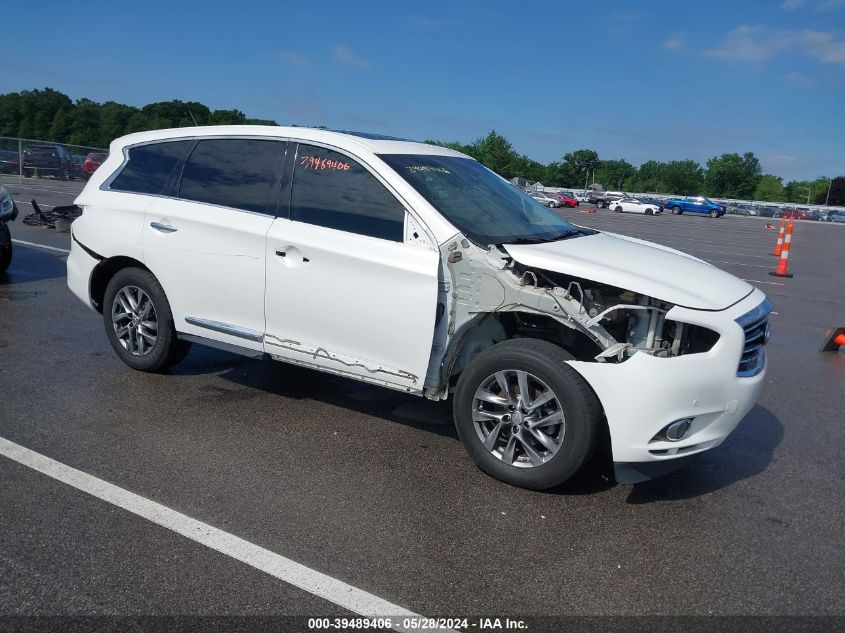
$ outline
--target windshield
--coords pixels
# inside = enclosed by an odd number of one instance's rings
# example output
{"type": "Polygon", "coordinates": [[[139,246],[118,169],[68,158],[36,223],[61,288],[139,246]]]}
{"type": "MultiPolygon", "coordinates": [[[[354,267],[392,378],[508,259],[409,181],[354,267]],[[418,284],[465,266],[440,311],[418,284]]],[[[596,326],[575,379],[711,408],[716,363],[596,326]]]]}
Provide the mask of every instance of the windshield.
{"type": "Polygon", "coordinates": [[[450,156],[385,154],[379,156],[465,235],[479,246],[516,242],[530,243],[556,240],[592,233],[571,224],[473,159],[450,156]]]}

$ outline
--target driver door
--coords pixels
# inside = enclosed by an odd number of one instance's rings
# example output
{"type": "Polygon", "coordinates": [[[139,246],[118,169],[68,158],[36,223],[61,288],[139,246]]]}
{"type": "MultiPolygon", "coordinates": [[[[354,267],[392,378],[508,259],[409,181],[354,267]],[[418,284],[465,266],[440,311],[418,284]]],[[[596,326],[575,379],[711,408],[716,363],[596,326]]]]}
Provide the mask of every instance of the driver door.
{"type": "Polygon", "coordinates": [[[422,390],[431,350],[436,313],[439,253],[434,246],[417,244],[405,239],[406,207],[373,172],[349,155],[328,148],[300,143],[293,163],[291,188],[283,193],[284,204],[267,235],[266,268],[266,317],[265,352],[284,360],[415,393],[422,390]]]}

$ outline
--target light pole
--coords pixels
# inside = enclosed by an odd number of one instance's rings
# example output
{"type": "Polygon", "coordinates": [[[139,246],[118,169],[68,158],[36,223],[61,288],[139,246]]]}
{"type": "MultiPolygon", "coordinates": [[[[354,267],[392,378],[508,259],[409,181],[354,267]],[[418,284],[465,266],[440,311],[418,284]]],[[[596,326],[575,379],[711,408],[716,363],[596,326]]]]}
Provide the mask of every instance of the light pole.
{"type": "Polygon", "coordinates": [[[825,206],[829,206],[829,199],[832,183],[832,179],[833,178],[829,179],[829,184],[826,196],[825,205],[825,206]]]}

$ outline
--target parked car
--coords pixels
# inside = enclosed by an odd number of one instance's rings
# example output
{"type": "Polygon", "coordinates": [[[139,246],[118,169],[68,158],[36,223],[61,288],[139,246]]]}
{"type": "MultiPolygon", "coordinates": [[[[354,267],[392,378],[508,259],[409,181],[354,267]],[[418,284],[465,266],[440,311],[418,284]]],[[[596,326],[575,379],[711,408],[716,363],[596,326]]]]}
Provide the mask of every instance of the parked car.
{"type": "Polygon", "coordinates": [[[725,207],[703,196],[685,196],[682,198],[669,198],[665,204],[665,208],[670,209],[672,213],[678,215],[686,212],[703,214],[707,214],[714,218],[722,217],[726,212],[725,207]]]}
{"type": "Polygon", "coordinates": [[[108,156],[108,152],[90,152],[85,158],[83,165],[84,177],[86,180],[90,179],[91,175],[95,172],[108,156]]]}
{"type": "Polygon", "coordinates": [[[620,213],[626,212],[637,213],[648,215],[654,215],[662,212],[662,208],[658,205],[646,203],[636,198],[630,197],[626,197],[612,203],[612,207],[615,212],[620,213]]]}
{"type": "Polygon", "coordinates": [[[74,178],[84,178],[85,173],[84,170],[84,162],[85,158],[80,155],[72,155],[72,159],[73,169],[74,178]]]}
{"type": "Polygon", "coordinates": [[[528,194],[534,199],[540,203],[551,208],[563,206],[563,202],[553,195],[540,192],[533,192],[528,194]]]}
{"type": "Polygon", "coordinates": [[[781,217],[789,219],[808,220],[815,219],[809,209],[803,208],[785,207],[787,208],[783,208],[781,217]]]}
{"type": "Polygon", "coordinates": [[[727,205],[726,209],[728,213],[737,215],[752,216],[758,216],[759,214],[758,210],[751,205],[742,203],[727,205]]]}
{"type": "Polygon", "coordinates": [[[0,150],[0,173],[7,174],[19,174],[19,155],[17,151],[7,150],[0,150]]]}
{"type": "Polygon", "coordinates": [[[780,218],[782,215],[782,208],[778,206],[774,205],[762,205],[755,208],[759,216],[763,217],[780,218]]]}
{"type": "Polygon", "coordinates": [[[75,201],[86,212],[74,222],[66,275],[71,292],[102,316],[106,335],[117,356],[131,369],[160,372],[182,360],[195,342],[312,368],[435,400],[452,398],[456,430],[466,449],[482,470],[513,485],[542,490],[560,484],[586,465],[601,438],[607,436],[618,482],[633,483],[668,471],[695,455],[720,444],[754,405],[765,383],[767,323],[771,305],[761,290],[720,269],[667,247],[572,225],[466,155],[444,147],[306,128],[266,126],[220,126],[142,132],[113,141],[109,156],[75,201]]]}
{"type": "Polygon", "coordinates": [[[845,211],[833,211],[828,214],[828,221],[830,222],[845,223],[845,211]]]}
{"type": "Polygon", "coordinates": [[[31,178],[36,172],[40,175],[52,175],[59,179],[70,180],[74,178],[74,168],[71,155],[63,146],[55,144],[34,144],[26,147],[23,152],[24,164],[24,175],[31,178]]]}
{"type": "Polygon", "coordinates": [[[570,192],[559,192],[547,194],[561,202],[561,206],[572,208],[579,206],[579,202],[577,198],[570,192]]]}
{"type": "Polygon", "coordinates": [[[608,208],[611,202],[617,199],[621,198],[604,191],[593,191],[589,193],[588,201],[600,208],[608,208]]]}
{"type": "Polygon", "coordinates": [[[8,226],[8,222],[15,220],[18,214],[18,210],[14,201],[4,186],[0,186],[0,274],[8,269],[12,259],[12,244],[10,231],[8,226]]]}

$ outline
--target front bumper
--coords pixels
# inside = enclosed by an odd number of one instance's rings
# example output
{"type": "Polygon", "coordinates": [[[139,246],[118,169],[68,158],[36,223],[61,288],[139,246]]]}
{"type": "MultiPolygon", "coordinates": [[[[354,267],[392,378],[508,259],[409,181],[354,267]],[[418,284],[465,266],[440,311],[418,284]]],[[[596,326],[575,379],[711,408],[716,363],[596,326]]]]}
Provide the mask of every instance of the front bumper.
{"type": "Polygon", "coordinates": [[[726,310],[712,312],[675,307],[667,314],[667,318],[709,328],[718,332],[721,337],[709,352],[661,359],[641,352],[619,364],[576,361],[568,362],[590,384],[603,406],[609,428],[613,460],[623,470],[641,472],[645,481],[649,472],[665,470],[669,463],[720,445],[758,401],[765,379],[766,367],[763,359],[759,373],[745,378],[737,375],[739,363],[745,344],[745,333],[736,319],[751,311],[765,300],[765,295],[756,289],[746,298],[726,310]],[[691,429],[681,441],[652,440],[658,432],[672,422],[684,418],[692,418],[691,429]]]}

